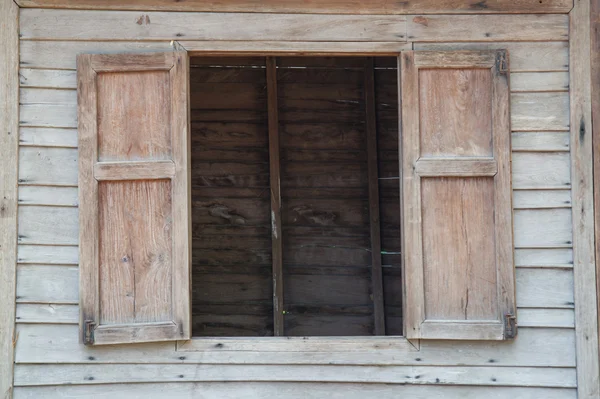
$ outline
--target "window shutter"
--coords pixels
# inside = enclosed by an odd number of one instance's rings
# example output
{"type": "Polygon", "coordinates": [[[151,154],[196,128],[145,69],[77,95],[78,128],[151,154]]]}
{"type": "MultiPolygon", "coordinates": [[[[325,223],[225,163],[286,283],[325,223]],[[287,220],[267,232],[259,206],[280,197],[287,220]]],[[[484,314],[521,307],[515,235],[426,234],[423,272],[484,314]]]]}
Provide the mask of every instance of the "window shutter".
{"type": "Polygon", "coordinates": [[[445,339],[498,340],[513,338],[516,334],[515,309],[515,282],[513,260],[510,148],[509,90],[506,51],[411,52],[401,54],[402,108],[402,171],[405,298],[405,335],[413,339],[445,339]]]}
{"type": "Polygon", "coordinates": [[[107,344],[190,339],[190,242],[188,76],[188,60],[186,52],[154,54],[80,55],[77,59],[79,120],[80,301],[80,319],[81,341],[86,344],[107,344]]]}

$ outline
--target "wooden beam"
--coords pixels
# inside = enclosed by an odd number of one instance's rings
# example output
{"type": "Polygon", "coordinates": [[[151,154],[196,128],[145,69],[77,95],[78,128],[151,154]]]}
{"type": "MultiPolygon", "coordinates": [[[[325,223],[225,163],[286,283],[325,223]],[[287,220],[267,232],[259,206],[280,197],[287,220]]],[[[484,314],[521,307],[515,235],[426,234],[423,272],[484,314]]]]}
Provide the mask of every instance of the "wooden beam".
{"type": "Polygon", "coordinates": [[[573,5],[573,0],[488,0],[423,0],[403,1],[373,0],[369,1],[353,0],[321,0],[317,2],[309,2],[305,0],[289,0],[285,1],[277,0],[236,0],[230,1],[206,0],[189,0],[184,2],[171,0],[126,0],[122,1],[102,0],[16,0],[20,7],[43,8],[54,8],[136,10],[236,12],[302,13],[373,14],[447,13],[568,13],[573,5]]]}
{"type": "MultiPolygon", "coordinates": [[[[597,292],[598,334],[600,340],[600,262],[597,261],[600,259],[600,218],[597,216],[600,215],[600,110],[600,0],[591,0],[590,20],[591,22],[590,30],[591,38],[591,82],[592,116],[592,137],[593,147],[597,150],[592,154],[594,163],[594,209],[595,221],[596,275],[597,280],[596,287],[597,292]]],[[[600,348],[598,356],[600,357],[600,348]]]]}
{"type": "Polygon", "coordinates": [[[374,308],[374,329],[375,335],[385,335],[385,317],[383,287],[380,226],[379,192],[378,173],[378,157],[377,136],[374,61],[372,57],[365,59],[364,76],[365,108],[366,120],[366,139],[368,174],[369,209],[371,252],[371,274],[372,292],[374,308]]]}
{"type": "Polygon", "coordinates": [[[594,228],[594,202],[593,169],[591,70],[590,12],[591,0],[576,0],[570,15],[570,125],[572,200],[574,290],[576,337],[576,347],[578,399],[590,399],[600,397],[600,376],[598,336],[597,303],[594,228]]]}
{"type": "Polygon", "coordinates": [[[267,77],[268,113],[269,147],[270,173],[271,205],[272,241],[272,269],[273,291],[274,336],[282,336],[284,333],[283,300],[283,261],[282,238],[281,203],[280,180],[280,160],[279,129],[277,93],[277,83],[276,58],[272,57],[267,57],[266,67],[267,77]]]}
{"type": "Polygon", "coordinates": [[[0,398],[12,398],[15,330],[16,263],[17,255],[17,205],[18,191],[17,187],[18,169],[19,76],[18,75],[19,65],[18,8],[12,0],[0,0],[0,36],[2,40],[0,51],[0,152],[0,210],[0,323],[2,327],[0,331],[0,398]]]}
{"type": "Polygon", "coordinates": [[[150,11],[143,13],[132,11],[51,10],[37,9],[21,9],[20,14],[20,37],[21,41],[38,40],[95,41],[238,41],[242,42],[274,40],[288,42],[396,42],[400,43],[411,42],[453,42],[544,41],[568,41],[568,14],[464,15],[362,15],[278,14],[182,12],[162,12],[150,11]]]}

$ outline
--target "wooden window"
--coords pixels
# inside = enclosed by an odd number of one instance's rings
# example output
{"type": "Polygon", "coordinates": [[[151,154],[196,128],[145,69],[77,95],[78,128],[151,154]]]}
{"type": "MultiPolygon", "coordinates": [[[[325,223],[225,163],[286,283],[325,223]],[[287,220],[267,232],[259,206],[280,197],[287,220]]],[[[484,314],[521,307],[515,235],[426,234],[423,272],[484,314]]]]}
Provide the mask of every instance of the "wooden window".
{"type": "Polygon", "coordinates": [[[503,51],[482,51],[478,52],[406,52],[401,55],[403,150],[403,200],[406,304],[405,311],[405,333],[408,338],[443,339],[506,339],[516,335],[515,312],[515,285],[513,257],[510,155],[509,100],[507,54],[503,51]]]}
{"type": "Polygon", "coordinates": [[[159,54],[127,55],[81,55],[77,58],[79,122],[80,284],[80,324],[82,341],[87,344],[105,344],[183,339],[190,338],[190,313],[189,274],[190,252],[188,150],[188,58],[185,52],[159,54]]]}
{"type": "Polygon", "coordinates": [[[397,58],[335,57],[193,57],[191,61],[193,262],[192,267],[193,336],[337,336],[402,335],[401,307],[400,220],[399,214],[397,58]]]}
{"type": "Polygon", "coordinates": [[[516,336],[511,197],[508,62],[505,51],[408,52],[396,59],[356,57],[333,58],[267,57],[194,58],[190,70],[186,53],[99,55],[78,56],[81,340],[88,345],[189,339],[192,334],[205,336],[282,335],[404,335],[410,339],[504,339],[516,336]],[[401,79],[401,103],[398,98],[398,75],[401,79]],[[399,107],[402,115],[401,130],[398,121],[399,107]]]}

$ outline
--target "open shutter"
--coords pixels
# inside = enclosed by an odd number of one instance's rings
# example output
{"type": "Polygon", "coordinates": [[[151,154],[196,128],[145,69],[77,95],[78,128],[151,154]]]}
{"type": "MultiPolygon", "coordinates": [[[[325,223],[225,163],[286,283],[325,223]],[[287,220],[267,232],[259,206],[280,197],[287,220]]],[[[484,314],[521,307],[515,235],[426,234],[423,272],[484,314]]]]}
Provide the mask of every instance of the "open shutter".
{"type": "Polygon", "coordinates": [[[405,333],[408,339],[463,339],[501,340],[516,336],[515,307],[515,281],[513,259],[510,148],[509,90],[506,51],[411,52],[401,54],[403,222],[405,286],[405,333]]]}
{"type": "Polygon", "coordinates": [[[107,344],[190,339],[190,201],[188,103],[188,59],[185,51],[153,54],[80,55],[77,59],[79,123],[80,297],[80,319],[81,339],[84,344],[107,344]]]}

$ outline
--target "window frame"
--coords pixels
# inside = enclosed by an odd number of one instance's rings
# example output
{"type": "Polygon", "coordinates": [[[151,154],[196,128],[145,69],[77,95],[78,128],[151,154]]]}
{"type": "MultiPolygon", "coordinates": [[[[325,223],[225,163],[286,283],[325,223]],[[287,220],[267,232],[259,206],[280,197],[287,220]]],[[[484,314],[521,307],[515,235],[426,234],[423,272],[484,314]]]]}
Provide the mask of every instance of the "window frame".
{"type": "MultiPolygon", "coordinates": [[[[407,338],[402,336],[371,336],[289,337],[285,336],[253,337],[193,337],[189,340],[177,341],[175,348],[177,353],[194,352],[223,352],[229,354],[239,352],[259,352],[272,353],[277,359],[268,363],[294,364],[302,361],[303,353],[310,352],[324,354],[322,364],[357,364],[348,358],[347,354],[356,354],[364,359],[366,351],[373,360],[379,355],[397,356],[399,354],[410,354],[420,351],[420,340],[407,338]]],[[[345,47],[340,49],[339,43],[331,42],[293,42],[294,51],[286,42],[261,42],[259,46],[248,51],[248,43],[239,44],[228,42],[223,47],[218,43],[188,42],[173,42],[174,47],[178,50],[187,51],[188,57],[215,56],[242,56],[279,57],[292,56],[313,57],[320,56],[395,57],[399,61],[402,51],[412,50],[412,45],[405,43],[386,43],[376,46],[368,42],[347,42],[345,47]],[[376,48],[368,52],[367,48],[376,48]],[[224,48],[228,46],[232,49],[224,48]]],[[[235,364],[241,362],[227,355],[222,362],[235,364]]],[[[399,116],[401,111],[400,94],[400,79],[398,79],[399,103],[399,116]]],[[[312,358],[310,364],[322,363],[312,358]]],[[[185,360],[185,356],[180,356],[180,360],[185,360]]],[[[398,73],[400,73],[400,66],[398,62],[398,73]]]]}

